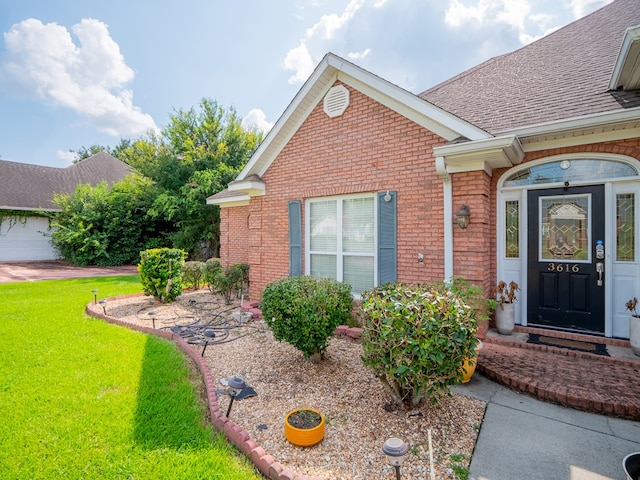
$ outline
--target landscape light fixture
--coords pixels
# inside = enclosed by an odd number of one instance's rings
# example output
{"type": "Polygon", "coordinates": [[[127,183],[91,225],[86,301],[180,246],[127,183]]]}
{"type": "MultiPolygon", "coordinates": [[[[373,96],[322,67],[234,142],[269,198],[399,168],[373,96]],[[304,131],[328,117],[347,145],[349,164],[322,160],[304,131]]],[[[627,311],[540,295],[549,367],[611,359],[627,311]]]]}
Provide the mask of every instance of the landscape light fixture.
{"type": "Polygon", "coordinates": [[[230,402],[226,413],[226,417],[229,418],[229,416],[233,403],[235,399],[246,386],[246,384],[243,378],[235,375],[227,379],[228,386],[229,388],[228,393],[230,397],[230,402]]]}
{"type": "Polygon", "coordinates": [[[105,299],[101,299],[101,300],[97,302],[102,306],[103,310],[103,312],[106,316],[106,306],[107,300],[105,299]]]}
{"type": "Polygon", "coordinates": [[[398,438],[388,438],[385,442],[382,448],[383,453],[386,455],[388,463],[395,468],[396,476],[397,480],[401,480],[400,468],[408,451],[408,446],[405,442],[398,438]]]}
{"type": "Polygon", "coordinates": [[[99,290],[97,289],[92,289],[92,291],[94,298],[94,304],[97,304],[97,294],[99,290]]]}
{"type": "Polygon", "coordinates": [[[148,313],[149,316],[152,316],[152,324],[154,329],[155,329],[155,325],[156,315],[157,314],[156,310],[150,310],[148,313]]]}
{"type": "Polygon", "coordinates": [[[469,206],[465,204],[460,208],[456,214],[457,223],[460,228],[465,229],[467,228],[470,222],[470,211],[469,206]]]}

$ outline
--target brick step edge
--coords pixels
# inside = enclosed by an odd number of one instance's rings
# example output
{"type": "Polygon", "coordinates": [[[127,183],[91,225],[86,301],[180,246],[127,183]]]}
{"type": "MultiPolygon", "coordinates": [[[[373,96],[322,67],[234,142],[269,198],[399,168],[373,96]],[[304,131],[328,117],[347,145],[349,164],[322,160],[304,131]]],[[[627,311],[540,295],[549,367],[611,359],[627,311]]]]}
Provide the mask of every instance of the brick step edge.
{"type": "Polygon", "coordinates": [[[620,358],[602,355],[565,348],[529,343],[521,341],[504,338],[486,336],[482,342],[500,345],[513,348],[519,348],[538,351],[556,355],[590,359],[596,359],[600,361],[614,363],[634,367],[640,367],[640,356],[638,360],[620,358]]]}

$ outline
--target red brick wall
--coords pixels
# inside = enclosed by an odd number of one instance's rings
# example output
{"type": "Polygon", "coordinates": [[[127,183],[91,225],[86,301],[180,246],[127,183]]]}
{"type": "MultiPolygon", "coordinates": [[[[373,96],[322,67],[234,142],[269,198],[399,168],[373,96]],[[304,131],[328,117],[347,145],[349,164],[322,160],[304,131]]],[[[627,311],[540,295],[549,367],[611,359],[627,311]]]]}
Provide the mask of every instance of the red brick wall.
{"type": "MultiPolygon", "coordinates": [[[[251,296],[256,300],[267,283],[288,275],[288,201],[335,195],[392,190],[398,191],[398,280],[407,283],[441,280],[444,275],[443,185],[435,170],[432,147],[445,143],[443,139],[418,125],[345,85],[350,91],[350,105],[341,117],[329,118],[318,105],[265,173],[266,196],[252,198],[249,207],[222,208],[221,255],[224,265],[246,261],[250,264],[251,296]],[[424,254],[424,265],[418,262],[418,253],[424,254]]],[[[454,273],[484,287],[487,292],[495,284],[496,254],[496,188],[498,180],[505,169],[495,170],[491,176],[482,171],[452,174],[453,198],[453,214],[465,203],[471,208],[471,223],[465,231],[453,224],[454,273]]],[[[564,148],[526,154],[525,162],[548,156],[574,152],[600,152],[624,154],[640,159],[640,140],[601,143],[586,147],[564,148]]]]}
{"type": "MultiPolygon", "coordinates": [[[[289,267],[287,201],[296,199],[304,201],[309,198],[345,194],[394,190],[398,191],[398,280],[406,282],[425,282],[443,278],[444,273],[443,192],[442,180],[436,175],[432,148],[443,143],[443,139],[358,92],[350,88],[350,105],[341,117],[329,118],[318,105],[262,177],[266,185],[266,196],[251,198],[248,220],[250,233],[248,251],[250,268],[252,298],[256,298],[267,283],[288,275],[289,267]],[[425,256],[425,264],[418,264],[418,252],[425,256]]],[[[223,241],[223,262],[228,263],[233,249],[242,248],[236,241],[232,226],[223,241]]],[[[240,210],[223,216],[222,223],[233,221],[245,211],[243,207],[221,209],[229,212],[240,210]]]]}

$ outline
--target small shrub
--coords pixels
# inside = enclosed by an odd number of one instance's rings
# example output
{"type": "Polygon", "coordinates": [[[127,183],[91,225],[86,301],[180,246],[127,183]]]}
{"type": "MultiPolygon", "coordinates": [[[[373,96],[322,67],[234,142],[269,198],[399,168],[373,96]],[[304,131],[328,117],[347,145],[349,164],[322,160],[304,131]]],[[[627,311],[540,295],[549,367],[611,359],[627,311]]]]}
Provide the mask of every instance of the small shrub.
{"type": "Polygon", "coordinates": [[[396,283],[384,285],[363,294],[361,307],[365,320],[362,337],[363,355],[362,360],[374,373],[397,404],[401,406],[416,406],[426,397],[435,403],[444,395],[449,393],[449,387],[460,382],[462,375],[461,367],[466,359],[474,354],[474,349],[478,342],[475,336],[477,323],[473,309],[463,301],[462,297],[445,284],[436,284],[428,286],[410,286],[396,283]]]}
{"type": "Polygon", "coordinates": [[[176,299],[182,292],[182,268],[186,254],[183,250],[166,248],[160,248],[158,249],[151,249],[140,252],[141,261],[138,267],[140,278],[144,292],[162,303],[169,303],[176,299]]]}
{"type": "Polygon", "coordinates": [[[265,321],[272,331],[276,340],[280,341],[284,340],[302,352],[305,358],[322,358],[328,345],[328,340],[338,326],[350,321],[353,304],[350,285],[328,279],[323,279],[307,276],[296,276],[282,279],[268,284],[263,291],[261,307],[265,321]]]}
{"type": "Polygon", "coordinates": [[[182,270],[182,274],[183,282],[185,286],[193,288],[194,290],[198,290],[204,282],[205,276],[205,263],[198,261],[188,261],[184,263],[182,270]]]}
{"type": "Polygon", "coordinates": [[[222,265],[219,258],[210,258],[205,262],[204,273],[204,280],[207,285],[209,289],[212,293],[216,293],[217,289],[217,285],[216,282],[221,270],[222,270],[222,265]]]}

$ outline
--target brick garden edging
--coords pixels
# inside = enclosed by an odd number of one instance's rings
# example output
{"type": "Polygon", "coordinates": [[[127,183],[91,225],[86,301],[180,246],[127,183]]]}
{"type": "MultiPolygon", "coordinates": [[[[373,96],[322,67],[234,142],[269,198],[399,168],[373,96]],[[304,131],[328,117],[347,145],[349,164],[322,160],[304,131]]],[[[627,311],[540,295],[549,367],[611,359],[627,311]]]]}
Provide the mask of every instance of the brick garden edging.
{"type": "MultiPolygon", "coordinates": [[[[214,381],[203,357],[181,337],[168,330],[159,330],[118,319],[103,313],[101,305],[91,302],[86,306],[85,311],[89,316],[101,319],[109,323],[125,327],[140,332],[157,336],[173,342],[186,354],[193,360],[203,377],[211,420],[215,428],[224,433],[228,440],[241,452],[250,459],[262,474],[271,480],[322,480],[321,478],[300,475],[285,467],[270,455],[250,437],[248,432],[228,418],[218,407],[214,381]]],[[[339,327],[335,334],[347,336],[351,338],[359,338],[361,329],[339,327]]],[[[133,294],[106,299],[111,301],[140,296],[145,294],[133,294]]]]}

